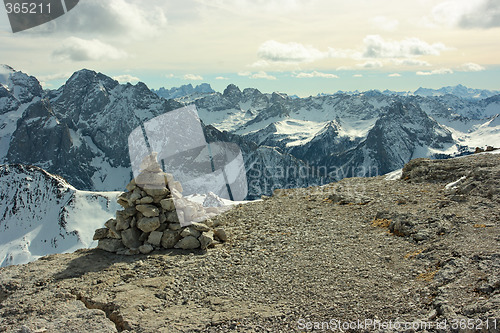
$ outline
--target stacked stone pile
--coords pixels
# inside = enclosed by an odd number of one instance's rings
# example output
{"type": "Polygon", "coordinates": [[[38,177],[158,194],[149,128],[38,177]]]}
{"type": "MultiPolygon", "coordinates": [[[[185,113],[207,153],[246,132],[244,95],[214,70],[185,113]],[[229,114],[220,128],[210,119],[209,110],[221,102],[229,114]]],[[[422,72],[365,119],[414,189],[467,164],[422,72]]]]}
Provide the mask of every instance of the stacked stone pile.
{"type": "Polygon", "coordinates": [[[210,219],[220,212],[220,208],[214,207],[205,207],[201,204],[187,200],[182,195],[182,187],[180,183],[174,180],[171,174],[164,173],[156,161],[156,156],[150,154],[149,161],[144,161],[141,173],[126,186],[127,192],[122,193],[118,198],[118,202],[124,209],[116,212],[116,217],[107,221],[104,228],[96,229],[93,240],[98,240],[98,248],[114,253],[131,255],[141,253],[146,254],[156,249],[165,248],[194,249],[198,248],[205,249],[227,239],[224,229],[217,225],[210,219]]]}

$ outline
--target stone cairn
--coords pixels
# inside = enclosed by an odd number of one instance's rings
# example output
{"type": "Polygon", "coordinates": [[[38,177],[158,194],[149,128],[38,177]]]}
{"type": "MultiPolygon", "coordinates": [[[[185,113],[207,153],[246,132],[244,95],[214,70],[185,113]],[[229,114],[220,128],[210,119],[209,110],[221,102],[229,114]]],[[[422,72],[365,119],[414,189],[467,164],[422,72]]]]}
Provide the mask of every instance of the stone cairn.
{"type": "Polygon", "coordinates": [[[155,249],[169,249],[173,248],[184,249],[206,249],[216,244],[227,240],[227,236],[223,228],[216,225],[210,218],[221,212],[220,207],[204,207],[206,202],[215,203],[220,203],[220,199],[212,194],[208,195],[203,205],[186,199],[182,195],[182,187],[180,183],[174,180],[172,175],[162,171],[156,159],[156,154],[152,153],[142,162],[140,174],[126,186],[127,192],[121,193],[117,201],[124,209],[116,211],[116,218],[110,219],[105,223],[105,227],[96,230],[93,239],[98,241],[98,248],[110,252],[129,255],[150,253],[155,249]]]}

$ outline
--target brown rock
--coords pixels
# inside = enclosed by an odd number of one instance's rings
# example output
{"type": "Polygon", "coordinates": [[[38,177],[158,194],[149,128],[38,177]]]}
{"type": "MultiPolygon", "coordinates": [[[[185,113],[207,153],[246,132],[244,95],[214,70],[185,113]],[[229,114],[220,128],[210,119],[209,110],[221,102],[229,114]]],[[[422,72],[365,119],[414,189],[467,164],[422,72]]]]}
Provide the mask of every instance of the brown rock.
{"type": "Polygon", "coordinates": [[[187,227],[183,229],[180,234],[182,238],[183,237],[192,236],[196,238],[198,238],[201,234],[201,232],[192,227],[187,227]]]}
{"type": "Polygon", "coordinates": [[[195,229],[198,231],[203,232],[207,232],[211,229],[208,226],[202,223],[196,222],[192,222],[190,225],[195,229]]]}
{"type": "Polygon", "coordinates": [[[200,246],[202,249],[206,249],[211,246],[214,242],[214,235],[212,231],[201,234],[198,238],[199,242],[200,242],[200,246]]]}
{"type": "Polygon", "coordinates": [[[176,245],[174,246],[175,248],[186,249],[195,249],[200,247],[200,243],[197,238],[196,238],[193,236],[187,236],[178,241],[176,245]]]}
{"type": "Polygon", "coordinates": [[[144,232],[150,232],[155,230],[160,226],[160,222],[159,217],[142,217],[137,223],[137,227],[144,232]]]}
{"type": "Polygon", "coordinates": [[[160,212],[159,208],[153,205],[147,204],[143,205],[137,205],[135,208],[139,211],[146,217],[155,217],[159,216],[160,212]]]}
{"type": "Polygon", "coordinates": [[[220,241],[225,242],[228,240],[228,237],[224,229],[222,228],[216,228],[214,231],[214,233],[215,237],[219,239],[220,241]]]}
{"type": "Polygon", "coordinates": [[[129,192],[133,191],[136,187],[136,183],[134,179],[132,179],[128,185],[127,184],[126,188],[129,192]]]}
{"type": "Polygon", "coordinates": [[[165,179],[163,174],[158,172],[143,172],[137,176],[135,180],[136,184],[141,187],[145,189],[149,187],[149,185],[156,186],[165,186],[165,179]]]}
{"type": "Polygon", "coordinates": [[[154,198],[156,198],[161,197],[162,199],[168,195],[169,194],[169,190],[164,186],[160,187],[148,187],[144,189],[146,193],[154,198]]]}
{"type": "Polygon", "coordinates": [[[124,211],[117,211],[116,214],[116,222],[115,227],[117,231],[125,230],[126,229],[130,227],[130,222],[131,220],[124,211]]]}
{"type": "Polygon", "coordinates": [[[143,254],[147,254],[153,251],[154,248],[153,247],[151,244],[144,244],[139,247],[139,251],[143,254]]]}
{"type": "Polygon", "coordinates": [[[137,200],[136,201],[135,203],[139,205],[142,204],[148,204],[153,203],[154,199],[153,198],[149,196],[146,196],[142,198],[137,200]]]}
{"type": "Polygon", "coordinates": [[[134,249],[138,248],[142,243],[139,240],[141,233],[137,228],[130,228],[128,229],[123,231],[122,234],[122,241],[123,243],[127,248],[134,249]]]}
{"type": "Polygon", "coordinates": [[[116,252],[124,247],[123,246],[122,241],[117,239],[113,239],[105,238],[107,239],[102,239],[98,241],[98,245],[97,248],[104,250],[108,252],[116,252]]]}
{"type": "Polygon", "coordinates": [[[174,247],[180,238],[179,232],[170,230],[167,230],[163,232],[163,235],[161,241],[161,245],[162,247],[167,249],[174,248],[174,247]]]}
{"type": "Polygon", "coordinates": [[[98,228],[100,229],[96,229],[93,238],[93,240],[100,240],[106,238],[107,238],[108,234],[108,228],[98,228]]]}
{"type": "Polygon", "coordinates": [[[162,199],[160,202],[161,205],[164,210],[169,211],[173,211],[175,210],[175,206],[174,201],[172,198],[168,198],[166,199],[162,199]]]}
{"type": "Polygon", "coordinates": [[[121,237],[120,233],[117,231],[116,227],[116,223],[117,223],[116,219],[109,219],[105,224],[105,226],[109,229],[108,232],[108,236],[109,238],[120,239],[121,237]]]}

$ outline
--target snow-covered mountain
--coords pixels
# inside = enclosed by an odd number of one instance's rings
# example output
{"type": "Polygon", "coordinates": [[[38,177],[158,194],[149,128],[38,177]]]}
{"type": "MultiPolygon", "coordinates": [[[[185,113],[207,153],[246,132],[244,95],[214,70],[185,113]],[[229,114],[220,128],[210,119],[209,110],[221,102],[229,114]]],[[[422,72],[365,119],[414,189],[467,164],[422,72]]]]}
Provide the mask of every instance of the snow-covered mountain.
{"type": "Polygon", "coordinates": [[[195,94],[200,94],[198,95],[213,93],[215,92],[208,83],[203,83],[193,88],[192,84],[183,85],[179,87],[173,87],[169,89],[162,87],[157,90],[153,89],[151,90],[158,95],[166,99],[176,99],[188,96],[195,94]]]}
{"type": "Polygon", "coordinates": [[[2,145],[0,160],[4,163],[18,163],[39,166],[54,174],[60,174],[74,186],[81,189],[102,191],[109,190],[121,190],[130,180],[131,174],[127,140],[130,133],[143,122],[165,112],[180,107],[179,103],[162,99],[149,90],[144,83],[121,85],[116,81],[102,74],[87,70],[82,70],[73,74],[59,90],[43,92],[38,81],[20,72],[14,72],[10,77],[13,84],[1,90],[0,105],[7,105],[0,109],[0,122],[8,124],[0,131],[0,138],[2,145]],[[12,80],[21,76],[24,80],[12,80]]]}
{"type": "Polygon", "coordinates": [[[438,89],[418,88],[413,94],[418,96],[429,97],[441,96],[448,95],[452,95],[464,99],[483,99],[491,97],[500,94],[500,91],[496,91],[483,89],[477,89],[469,88],[460,84],[455,86],[449,86],[438,89]]]}
{"type": "Polygon", "coordinates": [[[246,88],[242,91],[234,85],[229,85],[223,93],[215,93],[194,100],[203,121],[219,129],[239,136],[260,146],[274,147],[281,153],[291,155],[306,165],[313,166],[331,176],[323,180],[330,181],[341,178],[348,174],[338,169],[349,167],[352,175],[371,175],[382,174],[401,167],[412,158],[423,157],[451,157],[471,151],[477,146],[495,145],[500,139],[495,120],[500,111],[499,96],[478,100],[465,99],[452,95],[432,97],[388,95],[377,91],[369,91],[364,93],[324,95],[293,100],[284,94],[262,94],[259,90],[246,88]]]}
{"type": "Polygon", "coordinates": [[[60,177],[49,173],[39,167],[14,164],[0,166],[0,267],[9,265],[26,263],[44,255],[55,253],[70,252],[83,247],[92,247],[96,245],[92,238],[95,229],[102,227],[103,223],[113,216],[118,207],[116,200],[119,192],[90,192],[77,190],[60,177]]]}
{"type": "Polygon", "coordinates": [[[257,198],[279,187],[293,187],[328,182],[347,176],[380,174],[400,168],[411,158],[456,156],[473,150],[477,146],[495,145],[500,139],[498,119],[500,112],[500,95],[482,99],[467,99],[450,94],[429,97],[383,93],[375,90],[351,94],[341,93],[304,98],[291,97],[282,93],[264,93],[252,88],[240,89],[231,83],[223,92],[198,92],[173,100],[164,99],[154,93],[143,83],[123,85],[103,74],[88,70],[77,71],[59,90],[43,91],[37,79],[3,66],[0,93],[0,120],[4,125],[0,127],[0,162],[5,163],[16,163],[36,165],[52,173],[61,175],[77,188],[96,191],[122,190],[131,177],[127,138],[131,131],[150,119],[186,104],[195,103],[209,141],[227,141],[237,143],[244,154],[249,188],[249,198],[257,198]],[[297,170],[307,170],[299,175],[297,170]]]}
{"type": "MultiPolygon", "coordinates": [[[[495,90],[479,89],[469,88],[460,84],[455,86],[448,86],[436,89],[425,88],[421,87],[414,91],[394,91],[386,89],[382,91],[376,90],[371,91],[375,93],[381,93],[390,96],[392,95],[406,97],[411,96],[436,97],[450,95],[463,99],[468,100],[470,99],[475,100],[485,99],[500,94],[500,90],[495,90]]],[[[339,90],[336,94],[356,95],[362,93],[358,90],[352,91],[343,91],[339,90]]],[[[319,93],[317,97],[333,95],[331,94],[319,93]]],[[[366,94],[369,92],[363,92],[366,94]]]]}

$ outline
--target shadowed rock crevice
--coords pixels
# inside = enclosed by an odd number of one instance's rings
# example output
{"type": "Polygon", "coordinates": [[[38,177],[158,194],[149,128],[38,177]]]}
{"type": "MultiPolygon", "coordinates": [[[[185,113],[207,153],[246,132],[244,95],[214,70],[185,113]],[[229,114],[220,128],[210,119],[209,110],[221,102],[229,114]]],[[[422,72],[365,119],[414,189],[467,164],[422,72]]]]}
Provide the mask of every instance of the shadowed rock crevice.
{"type": "Polygon", "coordinates": [[[123,318],[119,312],[119,308],[112,304],[98,302],[84,296],[80,293],[72,290],[72,294],[76,296],[76,299],[84,304],[86,308],[91,309],[97,309],[103,311],[108,319],[114,323],[118,332],[123,332],[121,331],[127,330],[127,331],[132,329],[128,322],[123,318]]]}

